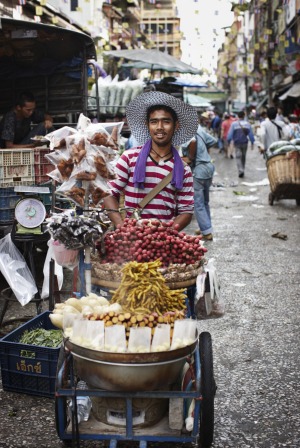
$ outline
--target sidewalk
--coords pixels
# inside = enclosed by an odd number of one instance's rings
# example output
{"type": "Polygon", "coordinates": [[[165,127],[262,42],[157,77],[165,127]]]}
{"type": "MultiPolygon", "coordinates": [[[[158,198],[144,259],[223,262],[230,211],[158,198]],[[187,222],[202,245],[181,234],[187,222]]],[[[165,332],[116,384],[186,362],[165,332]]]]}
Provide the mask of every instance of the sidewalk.
{"type": "MultiPolygon", "coordinates": [[[[216,172],[210,197],[214,235],[214,242],[207,242],[207,258],[214,258],[226,308],[224,316],[218,319],[199,321],[200,330],[212,333],[215,375],[218,388],[215,401],[215,440],[212,448],[279,448],[283,447],[298,448],[300,444],[300,397],[299,374],[300,366],[299,333],[299,283],[300,209],[294,200],[281,200],[272,206],[268,205],[269,186],[245,185],[259,183],[267,179],[265,162],[257,150],[248,150],[245,176],[242,180],[238,178],[235,160],[227,159],[214,148],[211,153],[216,165],[216,172]],[[279,232],[287,236],[286,240],[271,236],[279,232]]],[[[0,391],[1,448],[37,447],[58,448],[63,446],[56,434],[55,425],[54,400],[0,391]]],[[[23,314],[36,314],[33,305],[23,308],[17,304],[9,309],[6,318],[23,314]]],[[[85,448],[99,448],[106,445],[91,441],[80,444],[85,448]]],[[[193,233],[198,226],[194,219],[186,231],[193,233]]],[[[180,448],[173,444],[164,444],[163,448],[180,448]]],[[[135,444],[122,444],[128,448],[134,448],[135,444]]]]}

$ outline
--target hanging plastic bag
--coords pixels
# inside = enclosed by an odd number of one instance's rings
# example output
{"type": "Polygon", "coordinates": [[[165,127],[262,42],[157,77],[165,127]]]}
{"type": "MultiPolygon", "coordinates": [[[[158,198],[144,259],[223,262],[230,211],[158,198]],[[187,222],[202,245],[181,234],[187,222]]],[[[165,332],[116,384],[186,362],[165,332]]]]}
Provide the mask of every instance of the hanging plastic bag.
{"type": "Polygon", "coordinates": [[[30,302],[38,291],[35,281],[29,268],[23,256],[13,242],[11,238],[11,234],[10,233],[0,240],[0,270],[13,292],[19,303],[23,306],[30,302]]]}
{"type": "Polygon", "coordinates": [[[50,262],[52,258],[55,262],[54,269],[54,274],[55,274],[57,278],[58,286],[59,290],[61,290],[63,283],[63,267],[59,265],[58,264],[55,260],[53,253],[53,250],[52,239],[50,239],[47,244],[48,245],[48,249],[44,266],[43,270],[44,278],[42,289],[41,298],[44,299],[49,297],[49,293],[50,271],[50,262]]]}
{"type": "Polygon", "coordinates": [[[221,290],[214,262],[214,259],[210,259],[204,267],[205,273],[198,276],[196,282],[196,286],[195,303],[197,318],[201,319],[212,318],[220,317],[224,315],[225,310],[225,306],[224,301],[221,294],[221,290]]]}

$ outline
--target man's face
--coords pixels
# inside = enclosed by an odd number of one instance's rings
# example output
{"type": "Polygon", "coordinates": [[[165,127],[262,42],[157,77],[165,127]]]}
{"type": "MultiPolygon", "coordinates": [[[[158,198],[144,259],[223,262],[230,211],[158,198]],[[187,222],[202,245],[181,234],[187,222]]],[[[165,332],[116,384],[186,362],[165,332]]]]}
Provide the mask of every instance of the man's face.
{"type": "Polygon", "coordinates": [[[34,102],[24,102],[26,103],[22,106],[18,106],[18,109],[19,111],[23,117],[24,118],[29,118],[33,113],[36,107],[36,103],[34,102]]]}
{"type": "Polygon", "coordinates": [[[174,133],[178,128],[179,126],[178,122],[175,123],[171,114],[167,111],[162,109],[160,110],[156,110],[151,113],[149,117],[148,127],[151,138],[153,142],[157,144],[157,146],[164,146],[168,145],[171,141],[174,133]]]}

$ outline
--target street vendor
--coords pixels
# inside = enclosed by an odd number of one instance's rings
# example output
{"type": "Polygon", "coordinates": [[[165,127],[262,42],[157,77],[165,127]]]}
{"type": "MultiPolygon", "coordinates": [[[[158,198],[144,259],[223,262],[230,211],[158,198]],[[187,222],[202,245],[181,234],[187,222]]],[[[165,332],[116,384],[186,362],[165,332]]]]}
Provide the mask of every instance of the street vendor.
{"type": "Polygon", "coordinates": [[[176,148],[193,137],[197,131],[198,123],[197,112],[193,107],[170,95],[163,92],[153,91],[143,93],[137,97],[127,106],[126,113],[128,123],[132,133],[140,145],[124,152],[116,165],[116,179],[110,182],[111,195],[104,199],[104,207],[109,210],[109,217],[115,226],[123,223],[122,217],[118,210],[120,196],[124,193],[124,206],[127,211],[127,216],[131,216],[134,210],[140,208],[139,204],[144,197],[172,171],[171,181],[142,209],[140,215],[142,219],[156,218],[162,221],[174,220],[174,225],[179,230],[185,228],[191,221],[194,209],[193,177],[190,167],[184,165],[176,148]]]}
{"type": "Polygon", "coordinates": [[[37,136],[43,136],[54,130],[52,117],[36,109],[36,103],[34,95],[30,92],[22,92],[19,96],[13,109],[6,113],[3,117],[0,123],[0,148],[32,148],[41,143],[35,142],[31,139],[37,136]]]}

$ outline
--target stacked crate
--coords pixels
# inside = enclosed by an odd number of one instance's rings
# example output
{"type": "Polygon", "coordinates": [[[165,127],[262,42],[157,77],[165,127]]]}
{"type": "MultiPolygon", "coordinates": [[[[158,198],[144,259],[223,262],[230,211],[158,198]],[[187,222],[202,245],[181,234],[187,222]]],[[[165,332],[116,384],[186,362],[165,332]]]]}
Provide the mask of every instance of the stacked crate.
{"type": "MultiPolygon", "coordinates": [[[[51,151],[46,147],[37,147],[39,148],[9,149],[0,149],[0,226],[6,226],[12,223],[14,219],[14,214],[15,206],[20,197],[14,191],[14,186],[32,186],[44,184],[50,180],[48,173],[53,170],[53,166],[45,156],[51,151]]],[[[44,196],[42,199],[47,209],[50,209],[51,203],[51,193],[44,196]]]]}

